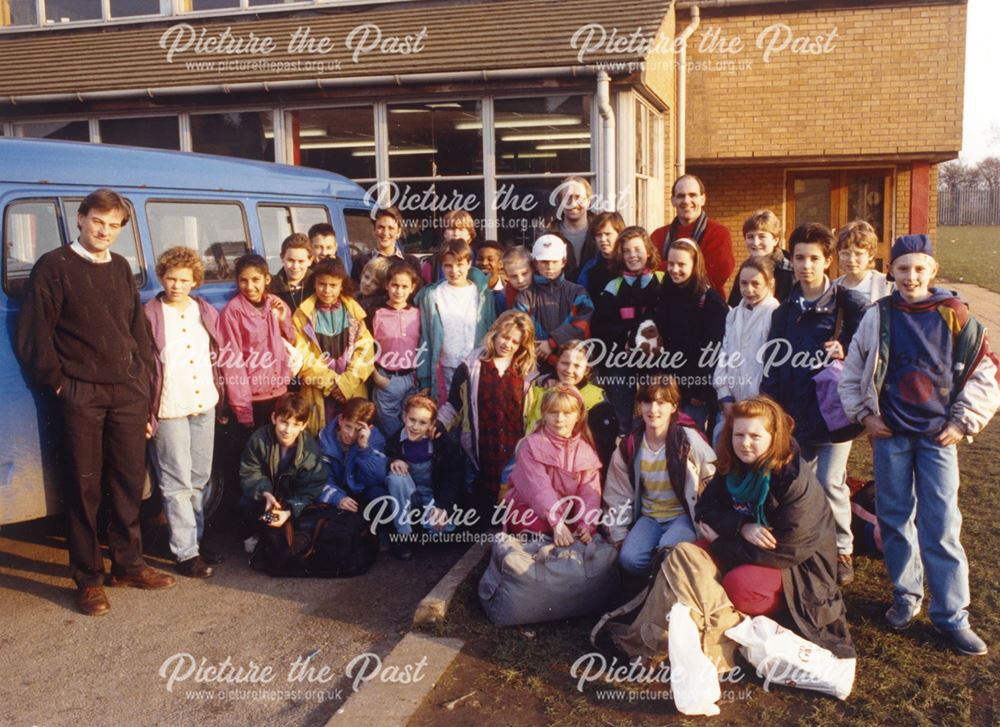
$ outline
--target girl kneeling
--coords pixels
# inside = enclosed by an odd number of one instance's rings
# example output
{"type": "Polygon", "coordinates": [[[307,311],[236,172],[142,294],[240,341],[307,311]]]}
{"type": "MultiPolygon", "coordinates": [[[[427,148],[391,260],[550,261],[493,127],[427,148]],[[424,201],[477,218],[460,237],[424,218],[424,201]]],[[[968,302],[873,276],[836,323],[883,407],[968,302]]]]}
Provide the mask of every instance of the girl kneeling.
{"type": "Polygon", "coordinates": [[[612,457],[605,486],[604,499],[611,542],[620,549],[619,563],[627,574],[637,576],[648,574],[655,551],[686,542],[692,542],[697,538],[693,520],[695,503],[706,482],[714,475],[715,454],[689,418],[678,413],[681,397],[678,386],[672,378],[664,376],[657,382],[641,387],[636,396],[637,408],[642,421],[637,428],[624,437],[612,457]]]}
{"type": "Polygon", "coordinates": [[[837,559],[836,533],[832,514],[823,490],[811,469],[802,462],[797,445],[792,438],[793,422],[777,403],[764,396],[735,403],[722,431],[716,475],[708,485],[695,507],[698,532],[708,543],[708,550],[723,572],[722,584],[736,609],[748,615],[775,614],[787,607],[794,624],[804,638],[828,649],[840,658],[855,656],[847,624],[845,605],[836,581],[837,559]]]}
{"type": "Polygon", "coordinates": [[[586,420],[584,399],[575,387],[560,384],[547,391],[542,400],[542,421],[535,431],[520,442],[505,501],[510,506],[503,527],[509,533],[534,532],[552,535],[555,545],[560,547],[571,546],[576,538],[585,544],[590,542],[600,516],[601,501],[600,482],[600,460],[591,442],[586,420]]]}

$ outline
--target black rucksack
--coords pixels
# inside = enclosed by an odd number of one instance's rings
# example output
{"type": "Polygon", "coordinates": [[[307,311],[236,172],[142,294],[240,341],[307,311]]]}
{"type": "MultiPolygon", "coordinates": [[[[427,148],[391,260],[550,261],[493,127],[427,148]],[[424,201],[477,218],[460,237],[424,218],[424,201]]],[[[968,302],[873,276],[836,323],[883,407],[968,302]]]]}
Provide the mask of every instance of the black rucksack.
{"type": "Polygon", "coordinates": [[[288,521],[282,528],[262,527],[261,538],[250,560],[251,567],[275,577],[307,577],[348,578],[366,573],[374,563],[378,552],[378,540],[359,514],[324,505],[310,505],[303,510],[299,517],[288,521]]]}

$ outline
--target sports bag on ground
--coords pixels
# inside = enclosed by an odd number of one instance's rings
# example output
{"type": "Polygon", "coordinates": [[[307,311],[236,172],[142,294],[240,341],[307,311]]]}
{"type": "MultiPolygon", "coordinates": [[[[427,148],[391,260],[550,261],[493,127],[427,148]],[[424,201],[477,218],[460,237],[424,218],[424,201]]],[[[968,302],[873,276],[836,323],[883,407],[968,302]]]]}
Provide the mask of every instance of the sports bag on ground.
{"type": "Polygon", "coordinates": [[[478,595],[488,619],[496,625],[509,626],[564,619],[605,610],[619,589],[619,576],[616,568],[618,551],[596,534],[587,546],[577,540],[569,547],[556,547],[549,536],[529,534],[520,537],[501,533],[493,544],[489,566],[480,581],[478,595]]]}
{"type": "Polygon", "coordinates": [[[370,569],[378,554],[378,540],[359,514],[324,505],[310,505],[305,508],[293,524],[290,519],[282,528],[263,527],[260,541],[250,560],[251,567],[277,577],[311,577],[344,578],[364,574],[370,569]]]}

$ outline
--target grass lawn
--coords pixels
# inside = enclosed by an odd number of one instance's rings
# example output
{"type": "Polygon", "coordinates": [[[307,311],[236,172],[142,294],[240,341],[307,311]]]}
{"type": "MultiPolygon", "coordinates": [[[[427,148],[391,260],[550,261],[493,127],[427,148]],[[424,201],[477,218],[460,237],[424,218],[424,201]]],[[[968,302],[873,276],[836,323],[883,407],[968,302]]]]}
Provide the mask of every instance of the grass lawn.
{"type": "MultiPolygon", "coordinates": [[[[909,725],[997,725],[1000,679],[995,654],[1000,647],[1000,530],[997,526],[995,483],[1000,479],[1000,422],[996,422],[971,444],[961,444],[963,540],[970,562],[973,625],[992,648],[987,657],[962,657],[954,654],[934,632],[926,616],[926,605],[917,623],[903,635],[890,631],[881,620],[891,594],[882,560],[855,557],[856,579],[845,593],[853,637],[859,656],[853,694],[844,702],[812,692],[782,687],[766,692],[751,668],[737,684],[722,683],[721,715],[710,722],[721,725],[909,725]]],[[[475,592],[485,563],[462,585],[447,620],[432,629],[433,634],[464,639],[465,647],[414,716],[409,725],[616,725],[707,724],[703,718],[686,718],[676,712],[667,685],[586,684],[580,692],[569,668],[577,659],[593,650],[587,637],[597,617],[517,628],[496,628],[485,619],[475,592]]],[[[866,478],[870,471],[870,448],[866,439],[857,440],[852,453],[849,475],[866,478]]]]}
{"type": "Polygon", "coordinates": [[[966,226],[938,227],[936,253],[939,263],[941,277],[954,281],[971,283],[1000,293],[1000,226],[966,226]]]}

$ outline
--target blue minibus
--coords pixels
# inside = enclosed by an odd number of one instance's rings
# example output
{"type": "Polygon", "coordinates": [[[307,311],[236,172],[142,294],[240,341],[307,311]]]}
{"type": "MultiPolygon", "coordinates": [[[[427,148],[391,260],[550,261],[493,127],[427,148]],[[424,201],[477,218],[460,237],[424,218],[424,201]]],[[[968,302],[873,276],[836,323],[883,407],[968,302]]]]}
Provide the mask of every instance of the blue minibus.
{"type": "Polygon", "coordinates": [[[30,388],[12,347],[18,313],[32,267],[42,254],[76,240],[77,207],[85,194],[104,186],[123,194],[131,209],[131,219],[111,250],[129,260],[144,303],[161,289],[154,271],[156,258],[169,247],[183,244],[198,251],[205,263],[205,281],[196,293],[220,308],[236,293],[232,262],[250,250],[266,257],[273,275],[280,269],[280,246],[283,238],[322,222],[331,223],[337,234],[339,256],[350,267],[351,251],[373,246],[370,204],[362,187],[340,175],[313,169],[200,154],[59,141],[0,138],[0,217],[3,243],[2,288],[0,292],[3,332],[0,342],[0,491],[0,526],[59,513],[58,431],[50,415],[47,396],[30,388]]]}

